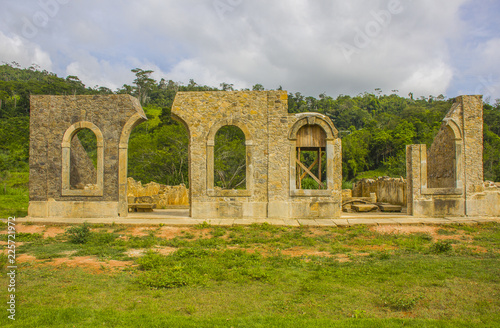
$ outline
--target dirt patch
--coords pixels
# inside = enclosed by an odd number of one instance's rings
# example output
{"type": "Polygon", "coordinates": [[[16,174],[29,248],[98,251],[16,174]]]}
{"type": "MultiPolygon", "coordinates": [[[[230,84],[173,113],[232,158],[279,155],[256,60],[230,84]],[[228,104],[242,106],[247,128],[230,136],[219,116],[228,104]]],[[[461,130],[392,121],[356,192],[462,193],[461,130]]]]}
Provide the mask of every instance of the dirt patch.
{"type": "MultiPolygon", "coordinates": [[[[32,234],[37,233],[43,235],[44,238],[52,237],[56,237],[57,235],[65,233],[66,229],[62,227],[52,226],[47,227],[46,225],[25,225],[21,223],[15,224],[15,229],[16,233],[28,233],[32,234]]],[[[6,230],[0,232],[0,234],[5,234],[9,232],[6,230]]]]}
{"type": "Polygon", "coordinates": [[[44,263],[44,264],[53,266],[58,267],[78,267],[83,268],[89,270],[94,273],[102,273],[105,271],[117,271],[134,265],[134,261],[123,261],[111,260],[104,262],[100,261],[96,258],[92,256],[83,256],[85,257],[61,258],[57,258],[50,261],[44,263]]]}
{"type": "Polygon", "coordinates": [[[177,248],[171,247],[163,247],[157,246],[154,250],[163,255],[169,255],[177,251],[177,248]]]}
{"type": "Polygon", "coordinates": [[[156,234],[157,237],[165,239],[172,239],[176,237],[176,236],[180,236],[182,235],[181,231],[186,231],[186,229],[185,228],[166,226],[164,226],[160,228],[160,229],[156,234]]]}
{"type": "Polygon", "coordinates": [[[152,227],[134,227],[132,228],[127,230],[127,233],[129,233],[133,236],[145,236],[149,235],[152,230],[154,232],[156,229],[152,227]]]}
{"type": "Polygon", "coordinates": [[[66,229],[59,227],[48,227],[44,232],[44,238],[55,237],[60,234],[64,234],[66,230],[66,229]]]}
{"type": "MultiPolygon", "coordinates": [[[[21,223],[19,223],[15,225],[15,229],[16,233],[37,233],[42,234],[46,227],[45,225],[25,225],[21,223]]],[[[5,233],[7,233],[7,231],[2,232],[5,233]]]]}
{"type": "Polygon", "coordinates": [[[437,234],[436,232],[438,228],[431,226],[425,226],[403,225],[380,225],[378,226],[374,226],[370,228],[370,230],[385,234],[405,234],[420,233],[437,234]]]}
{"type": "Polygon", "coordinates": [[[351,260],[348,255],[344,254],[337,254],[335,255],[336,261],[343,263],[344,262],[350,262],[351,260]]]}
{"type": "Polygon", "coordinates": [[[143,256],[146,250],[144,249],[128,249],[125,253],[127,256],[132,257],[138,257],[143,256]]]}
{"type": "Polygon", "coordinates": [[[37,260],[36,257],[28,254],[21,254],[17,256],[16,257],[16,262],[19,263],[27,263],[40,261],[41,260],[37,260]]]}
{"type": "Polygon", "coordinates": [[[100,261],[96,258],[92,256],[76,257],[70,258],[66,257],[56,258],[49,261],[45,260],[39,260],[35,257],[27,254],[23,254],[17,258],[19,263],[35,263],[39,266],[67,267],[72,268],[78,267],[94,273],[99,273],[119,271],[135,265],[133,261],[117,261],[119,260],[100,261]]]}
{"type": "Polygon", "coordinates": [[[476,245],[467,245],[466,247],[470,249],[473,253],[483,254],[488,253],[488,249],[487,249],[484,247],[476,245]]]}
{"type": "Polygon", "coordinates": [[[285,249],[280,252],[284,255],[288,255],[293,257],[304,256],[313,256],[330,257],[332,256],[329,252],[319,251],[312,249],[306,249],[298,248],[292,247],[294,248],[285,249]]]}
{"type": "Polygon", "coordinates": [[[470,240],[473,238],[471,236],[467,235],[462,231],[456,230],[448,230],[441,227],[434,226],[408,225],[381,225],[379,226],[372,226],[369,230],[384,234],[402,234],[425,233],[430,235],[436,240],[470,240]],[[438,231],[453,231],[453,234],[442,234],[438,231]]]}
{"type": "MultiPolygon", "coordinates": [[[[178,249],[173,247],[154,246],[156,247],[152,250],[160,254],[165,255],[169,255],[173,253],[178,249]]],[[[128,249],[125,254],[129,256],[130,257],[139,257],[144,256],[144,255],[147,251],[147,249],[128,249]]]]}
{"type": "Polygon", "coordinates": [[[368,250],[375,251],[381,251],[394,250],[398,248],[396,246],[381,244],[383,245],[366,245],[360,246],[346,245],[344,246],[357,251],[364,251],[368,250]]]}

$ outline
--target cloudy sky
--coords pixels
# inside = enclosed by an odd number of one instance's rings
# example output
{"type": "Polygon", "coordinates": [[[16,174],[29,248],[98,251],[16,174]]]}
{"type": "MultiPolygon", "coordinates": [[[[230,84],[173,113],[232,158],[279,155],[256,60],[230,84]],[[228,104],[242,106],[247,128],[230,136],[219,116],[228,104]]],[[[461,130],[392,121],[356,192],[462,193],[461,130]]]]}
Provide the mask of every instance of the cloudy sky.
{"type": "Polygon", "coordinates": [[[335,97],[340,94],[356,95],[379,88],[387,95],[396,90],[399,95],[406,97],[410,91],[417,96],[442,95],[452,97],[462,94],[482,94],[493,103],[500,95],[500,0],[495,0],[196,0],[143,0],[139,1],[117,0],[0,0],[0,62],[17,62],[25,68],[34,63],[61,76],[76,75],[88,86],[105,86],[114,90],[133,81],[132,68],[153,69],[155,79],[164,78],[187,84],[193,78],[197,83],[218,87],[221,82],[232,83],[235,88],[250,88],[259,82],[268,90],[281,86],[286,90],[316,97],[322,93],[335,97]]]}

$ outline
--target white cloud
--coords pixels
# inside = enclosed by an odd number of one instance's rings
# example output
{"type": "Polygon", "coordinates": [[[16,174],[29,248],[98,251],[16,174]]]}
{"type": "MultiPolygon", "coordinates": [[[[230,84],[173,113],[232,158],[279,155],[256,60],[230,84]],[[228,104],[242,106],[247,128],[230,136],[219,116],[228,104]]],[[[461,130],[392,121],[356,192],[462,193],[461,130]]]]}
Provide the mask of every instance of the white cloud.
{"type": "Polygon", "coordinates": [[[0,30],[0,61],[7,63],[10,63],[14,61],[24,67],[28,67],[35,64],[49,71],[52,69],[52,62],[49,54],[41,49],[41,47],[18,36],[9,37],[0,30]]]}
{"type": "MultiPolygon", "coordinates": [[[[488,72],[500,73],[496,59],[500,45],[499,40],[485,40],[474,46],[464,46],[466,32],[470,30],[470,24],[465,24],[461,12],[463,4],[472,5],[478,0],[424,0],[418,1],[377,0],[351,1],[335,0],[272,0],[200,0],[169,1],[149,0],[130,2],[89,0],[85,1],[71,1],[61,7],[61,13],[51,19],[32,41],[39,43],[35,47],[54,63],[53,68],[58,73],[78,75],[87,86],[102,85],[115,89],[125,83],[130,84],[134,78],[130,70],[136,67],[155,70],[155,79],[165,78],[187,83],[190,78],[201,84],[217,86],[222,82],[232,83],[238,88],[250,87],[257,82],[268,88],[282,87],[291,91],[316,96],[323,92],[333,96],[340,94],[355,94],[379,88],[388,93],[394,89],[399,89],[402,96],[411,91],[416,95],[436,95],[459,89],[472,90],[479,84],[478,79],[488,72]],[[354,50],[347,59],[339,44],[348,45],[354,50]],[[471,56],[463,54],[459,62],[457,50],[469,47],[471,56]]],[[[19,17],[31,17],[34,10],[19,2],[11,5],[19,17]]],[[[7,52],[2,46],[0,54],[7,52]]],[[[5,28],[0,21],[0,31],[5,28]]],[[[26,54],[18,52],[18,58],[26,54]]],[[[17,21],[11,17],[7,21],[17,21]]]]}

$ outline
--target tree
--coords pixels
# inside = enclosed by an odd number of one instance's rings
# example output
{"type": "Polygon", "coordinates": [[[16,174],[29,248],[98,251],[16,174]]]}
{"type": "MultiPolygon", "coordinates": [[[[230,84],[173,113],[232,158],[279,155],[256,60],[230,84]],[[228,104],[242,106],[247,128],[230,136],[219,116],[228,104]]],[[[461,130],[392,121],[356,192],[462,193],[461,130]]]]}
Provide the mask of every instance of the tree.
{"type": "Polygon", "coordinates": [[[231,91],[235,90],[233,88],[233,84],[230,84],[223,82],[221,84],[220,82],[220,86],[223,92],[224,91],[231,91]]]}
{"type": "Polygon", "coordinates": [[[252,88],[253,91],[264,91],[265,89],[262,84],[255,84],[252,88]]]}
{"type": "Polygon", "coordinates": [[[136,79],[134,80],[134,84],[136,85],[134,94],[139,100],[142,105],[146,104],[148,99],[148,95],[149,91],[153,88],[156,83],[156,81],[149,76],[154,72],[151,70],[143,70],[139,68],[136,68],[131,70],[136,75],[136,79]]]}

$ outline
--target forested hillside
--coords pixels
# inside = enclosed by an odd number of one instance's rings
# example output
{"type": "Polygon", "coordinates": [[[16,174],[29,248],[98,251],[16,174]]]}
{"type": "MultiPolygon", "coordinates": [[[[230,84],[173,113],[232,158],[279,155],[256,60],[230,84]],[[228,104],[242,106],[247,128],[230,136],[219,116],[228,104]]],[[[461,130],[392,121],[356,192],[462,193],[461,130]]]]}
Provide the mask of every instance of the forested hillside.
{"type": "MultiPolygon", "coordinates": [[[[151,181],[173,185],[188,182],[187,151],[187,134],[184,128],[170,119],[170,109],[177,91],[232,90],[232,84],[221,83],[218,88],[201,85],[192,80],[185,84],[163,79],[158,81],[151,78],[152,71],[133,69],[137,79],[115,91],[102,87],[88,88],[75,76],[59,77],[52,73],[33,67],[22,69],[13,64],[0,65],[0,170],[3,177],[8,172],[27,172],[29,149],[29,95],[34,94],[44,94],[61,95],[127,93],[139,98],[149,119],[134,130],[130,139],[129,150],[129,175],[145,183],[151,181]]],[[[341,94],[336,99],[322,93],[317,98],[304,96],[299,93],[289,94],[289,112],[294,113],[309,111],[319,112],[329,116],[341,134],[343,147],[343,180],[350,181],[359,177],[384,175],[405,176],[405,145],[423,143],[429,146],[453,100],[442,96],[414,99],[401,97],[395,94],[385,95],[378,89],[373,93],[366,93],[353,97],[341,94]]],[[[500,101],[492,105],[484,104],[484,165],[485,179],[500,181],[500,101]]],[[[253,90],[264,90],[263,85],[255,84],[253,90]]],[[[237,136],[232,136],[231,142],[237,147],[237,136]]]]}

